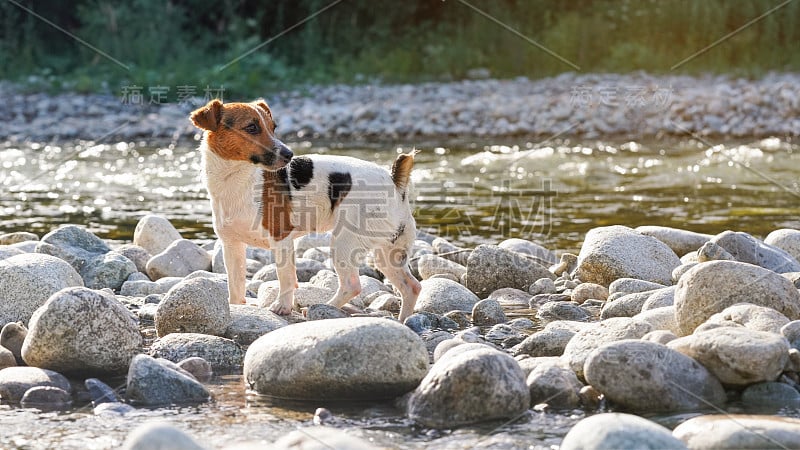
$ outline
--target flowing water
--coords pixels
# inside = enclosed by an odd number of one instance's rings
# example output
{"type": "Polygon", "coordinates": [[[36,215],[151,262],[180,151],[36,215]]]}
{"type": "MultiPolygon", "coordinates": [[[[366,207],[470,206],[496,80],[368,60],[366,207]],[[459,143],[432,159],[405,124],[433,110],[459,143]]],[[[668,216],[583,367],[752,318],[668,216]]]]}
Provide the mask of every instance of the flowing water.
{"type": "MultiPolygon", "coordinates": [[[[751,142],[700,142],[691,140],[638,143],[605,141],[501,142],[488,145],[464,142],[421,146],[416,165],[414,205],[419,227],[465,246],[497,242],[512,237],[531,239],[557,251],[578,251],[585,232],[594,227],[614,224],[671,226],[714,234],[729,229],[745,231],[760,237],[777,228],[800,228],[800,146],[773,138],[751,142]]],[[[199,177],[200,157],[194,142],[157,146],[141,143],[98,144],[78,142],[69,144],[6,144],[0,146],[0,232],[29,231],[42,235],[64,223],[81,224],[105,239],[130,242],[135,225],[142,215],[155,212],[169,218],[187,239],[212,240],[209,203],[199,177]]],[[[174,423],[213,448],[248,439],[271,441],[291,430],[310,425],[314,410],[322,405],[332,410],[338,427],[390,448],[535,448],[556,446],[571,425],[584,416],[584,411],[533,412],[508,423],[494,423],[448,431],[425,430],[412,425],[392,404],[350,405],[304,404],[277,404],[246,394],[239,375],[218,377],[211,385],[216,401],[197,407],[140,410],[126,417],[97,417],[84,404],[69,412],[43,413],[0,405],[0,448],[115,448],[138,423],[159,419],[174,423]]],[[[400,147],[396,145],[348,146],[313,146],[307,143],[294,143],[296,154],[318,152],[350,155],[389,165],[400,147]]],[[[661,422],[671,427],[692,414],[656,417],[661,422]]],[[[798,411],[767,411],[777,413],[798,416],[798,411]]]]}

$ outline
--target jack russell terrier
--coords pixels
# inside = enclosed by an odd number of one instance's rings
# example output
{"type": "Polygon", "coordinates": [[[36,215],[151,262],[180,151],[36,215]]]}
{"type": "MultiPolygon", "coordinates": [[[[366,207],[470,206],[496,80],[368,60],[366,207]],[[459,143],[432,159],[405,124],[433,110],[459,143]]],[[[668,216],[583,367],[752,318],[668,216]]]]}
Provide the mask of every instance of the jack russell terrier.
{"type": "Polygon", "coordinates": [[[263,100],[247,103],[226,103],[214,100],[192,112],[190,121],[205,132],[200,147],[203,159],[204,179],[212,205],[214,230],[222,242],[223,257],[228,277],[229,304],[245,304],[246,248],[248,244],[274,250],[278,272],[280,294],[269,310],[284,316],[292,311],[297,279],[294,255],[294,238],[308,233],[332,230],[331,256],[339,281],[338,289],[328,304],[341,307],[361,292],[358,264],[365,252],[372,250],[377,268],[391,281],[402,297],[401,322],[413,312],[421,286],[408,268],[408,254],[417,233],[407,193],[415,152],[399,155],[389,171],[375,164],[350,157],[313,154],[293,157],[293,152],[275,136],[275,123],[269,107],[263,100]]]}

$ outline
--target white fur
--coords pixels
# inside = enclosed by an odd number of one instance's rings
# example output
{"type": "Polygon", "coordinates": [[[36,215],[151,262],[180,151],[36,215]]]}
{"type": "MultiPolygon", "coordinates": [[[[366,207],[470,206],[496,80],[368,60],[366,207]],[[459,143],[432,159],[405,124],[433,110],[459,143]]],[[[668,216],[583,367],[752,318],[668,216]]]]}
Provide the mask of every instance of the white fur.
{"type": "Polygon", "coordinates": [[[297,286],[293,239],[307,233],[334,230],[331,244],[334,267],[339,277],[339,288],[329,303],[339,308],[361,291],[358,276],[358,259],[367,251],[374,252],[376,265],[401,293],[403,302],[400,320],[404,320],[412,311],[421,286],[409,271],[406,258],[417,232],[407,197],[393,183],[388,170],[372,163],[348,157],[321,155],[306,155],[313,163],[313,175],[308,184],[300,189],[291,188],[291,222],[295,229],[285,238],[277,241],[261,226],[262,168],[249,162],[225,160],[210,150],[205,138],[200,147],[203,158],[204,176],[212,206],[214,228],[223,245],[223,255],[228,276],[230,303],[243,303],[245,295],[245,251],[247,245],[269,248],[275,252],[280,288],[279,297],[269,308],[279,314],[289,314],[293,305],[293,293],[297,286]],[[331,172],[349,173],[353,184],[340,204],[332,212],[328,186],[328,177],[331,172]]]}

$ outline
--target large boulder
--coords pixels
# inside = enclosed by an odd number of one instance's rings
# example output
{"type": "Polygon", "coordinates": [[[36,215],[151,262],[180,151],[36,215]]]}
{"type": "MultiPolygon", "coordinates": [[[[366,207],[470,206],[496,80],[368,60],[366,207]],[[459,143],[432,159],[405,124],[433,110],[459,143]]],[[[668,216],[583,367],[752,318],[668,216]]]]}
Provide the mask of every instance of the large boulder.
{"type": "Polygon", "coordinates": [[[614,404],[627,409],[646,412],[692,410],[704,408],[710,405],[721,406],[727,399],[721,383],[705,368],[695,360],[661,344],[642,340],[623,340],[599,346],[586,359],[584,371],[587,382],[603,394],[614,404]]]}
{"type": "Polygon", "coordinates": [[[434,278],[421,281],[421,291],[417,299],[415,307],[415,311],[427,312],[437,314],[443,314],[455,310],[471,312],[475,305],[480,299],[472,292],[462,285],[454,281],[443,278],[434,278]]]}
{"type": "Polygon", "coordinates": [[[425,345],[415,333],[403,325],[391,320],[366,317],[335,319],[294,324],[273,331],[257,339],[247,350],[244,362],[244,375],[247,386],[259,393],[273,397],[295,399],[338,399],[343,400],[393,398],[412,390],[426,374],[428,367],[428,355],[425,345]]]}
{"type": "Polygon", "coordinates": [[[57,292],[40,308],[34,313],[21,351],[22,357],[28,365],[68,373],[93,374],[118,374],[126,371],[132,358],[141,351],[142,339],[137,323],[129,312],[114,296],[103,291],[96,291],[81,287],[73,287],[57,292]]]}
{"type": "Polygon", "coordinates": [[[734,386],[743,386],[762,381],[775,381],[783,371],[789,358],[789,342],[780,334],[753,330],[742,327],[720,327],[697,333],[671,341],[667,345],[701,363],[724,384],[734,386]]]}
{"type": "Polygon", "coordinates": [[[620,413],[604,413],[590,416],[581,420],[571,428],[560,445],[560,450],[684,450],[688,448],[672,434],[668,428],[636,415],[620,413]]]}
{"type": "Polygon", "coordinates": [[[723,248],[728,252],[738,261],[756,265],[778,273],[792,272],[796,272],[800,271],[800,263],[790,254],[781,248],[770,245],[763,242],[746,233],[740,232],[726,231],[717,235],[710,241],[718,245],[723,248]]]}
{"type": "Polygon", "coordinates": [[[67,287],[83,286],[83,282],[80,276],[71,265],[59,258],[50,255],[38,254],[24,254],[11,257],[3,261],[0,265],[0,318],[0,326],[13,322],[20,321],[27,323],[34,311],[44,304],[51,295],[67,287]]]}
{"type": "Polygon", "coordinates": [[[678,281],[674,297],[678,325],[682,334],[687,335],[710,317],[738,303],[749,303],[774,309],[791,320],[800,319],[800,293],[789,280],[772,271],[750,264],[733,261],[713,261],[699,264],[688,270],[678,281]]]}
{"type": "Polygon", "coordinates": [[[721,450],[756,449],[789,449],[800,448],[800,419],[794,418],[758,415],[730,414],[722,415],[706,415],[692,418],[684,422],[673,430],[673,436],[679,439],[692,449],[717,449],[721,450]]]}
{"type": "Polygon", "coordinates": [[[633,278],[667,285],[671,284],[671,271],[681,264],[678,256],[667,245],[655,238],[639,233],[628,227],[616,225],[605,227],[594,228],[587,233],[578,256],[578,265],[575,275],[582,281],[608,286],[615,280],[621,278],[633,278]]]}
{"type": "Polygon", "coordinates": [[[555,275],[544,266],[536,262],[533,258],[521,253],[491,245],[480,245],[471,252],[467,262],[466,287],[479,296],[485,297],[500,288],[514,288],[522,290],[527,290],[533,282],[541,278],[556,279],[555,275]]]}
{"type": "Polygon", "coordinates": [[[155,318],[156,329],[158,336],[164,336],[170,333],[200,333],[216,335],[223,335],[230,321],[230,312],[228,302],[227,282],[223,280],[199,277],[184,280],[169,290],[157,307],[155,318]]]}
{"type": "Polygon", "coordinates": [[[211,397],[207,389],[191,375],[181,370],[172,363],[166,360],[158,360],[143,354],[138,354],[131,362],[127,377],[127,385],[126,394],[128,399],[135,404],[146,406],[159,406],[175,404],[193,404],[207,402],[211,397]]]}
{"type": "Polygon", "coordinates": [[[437,361],[410,397],[408,403],[408,414],[411,419],[427,427],[440,428],[450,428],[477,422],[516,417],[528,409],[530,404],[530,394],[525,378],[525,374],[517,362],[509,355],[481,344],[463,344],[451,349],[437,361]]]}
{"type": "Polygon", "coordinates": [[[133,244],[137,245],[143,248],[152,255],[158,254],[165,250],[172,242],[181,239],[181,235],[177,230],[166,218],[156,215],[146,215],[140,219],[134,231],[133,240],[133,244]]]}

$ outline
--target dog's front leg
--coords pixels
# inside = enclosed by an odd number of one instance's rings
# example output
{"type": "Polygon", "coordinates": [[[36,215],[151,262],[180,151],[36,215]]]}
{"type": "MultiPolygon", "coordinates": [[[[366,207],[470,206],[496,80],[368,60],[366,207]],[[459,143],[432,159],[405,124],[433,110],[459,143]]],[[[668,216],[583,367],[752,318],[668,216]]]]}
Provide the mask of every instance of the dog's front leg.
{"type": "Polygon", "coordinates": [[[223,257],[226,269],[228,280],[229,304],[245,304],[246,264],[246,244],[241,242],[233,241],[223,241],[223,257]]]}
{"type": "Polygon", "coordinates": [[[269,307],[270,311],[280,315],[286,315],[290,314],[293,308],[294,292],[297,287],[297,275],[296,270],[293,239],[287,237],[281,241],[277,242],[273,249],[276,259],[276,263],[279,282],[279,291],[278,298],[269,307]]]}

